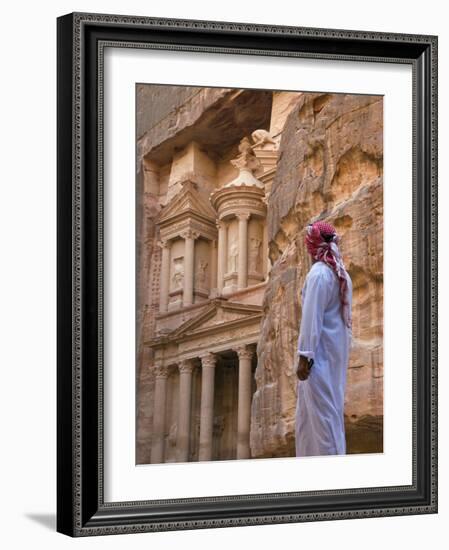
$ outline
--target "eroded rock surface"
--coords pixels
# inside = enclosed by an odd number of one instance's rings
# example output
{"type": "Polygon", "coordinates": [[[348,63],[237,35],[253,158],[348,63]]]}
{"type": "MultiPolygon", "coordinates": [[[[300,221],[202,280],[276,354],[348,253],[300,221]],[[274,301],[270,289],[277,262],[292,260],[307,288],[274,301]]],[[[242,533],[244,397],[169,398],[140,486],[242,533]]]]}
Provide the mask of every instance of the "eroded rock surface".
{"type": "MultiPolygon", "coordinates": [[[[191,157],[192,177],[199,182],[199,189],[220,188],[235,177],[230,159],[235,157],[241,139],[257,129],[268,129],[280,146],[275,172],[264,176],[268,200],[267,233],[270,261],[269,277],[260,290],[263,312],[257,351],[256,387],[252,402],[250,441],[252,457],[295,456],[294,428],[297,380],[293,371],[301,313],[300,290],[311,263],[303,243],[305,224],[319,217],[332,222],[342,236],[341,248],[346,266],[353,280],[353,326],[354,342],[348,374],[345,412],[348,452],[382,452],[383,429],[383,189],[382,98],[378,96],[197,88],[156,87],[140,91],[139,110],[140,122],[137,147],[137,240],[137,438],[136,447],[137,463],[150,463],[154,401],[153,352],[144,342],[154,335],[160,299],[161,249],[158,245],[160,235],[156,221],[167,198],[175,196],[184,174],[177,176],[176,165],[184,148],[191,157]]],[[[167,426],[167,456],[171,456],[176,425],[167,426]]],[[[176,399],[176,387],[168,399],[176,399]]],[[[254,302],[253,295],[246,302],[254,302]]]]}
{"type": "Polygon", "coordinates": [[[310,260],[303,244],[305,224],[319,217],[334,224],[342,237],[341,248],[345,263],[353,281],[353,325],[354,345],[350,360],[345,411],[348,452],[382,452],[383,402],[383,204],[382,169],[383,165],[382,98],[378,96],[363,96],[332,94],[303,94],[289,115],[283,128],[278,165],[268,204],[268,236],[272,266],[264,300],[264,315],[258,347],[257,388],[252,405],[251,434],[251,448],[253,455],[262,457],[294,455],[294,424],[296,379],[292,367],[295,359],[301,307],[300,292],[306,274],[310,267],[310,260]]]}

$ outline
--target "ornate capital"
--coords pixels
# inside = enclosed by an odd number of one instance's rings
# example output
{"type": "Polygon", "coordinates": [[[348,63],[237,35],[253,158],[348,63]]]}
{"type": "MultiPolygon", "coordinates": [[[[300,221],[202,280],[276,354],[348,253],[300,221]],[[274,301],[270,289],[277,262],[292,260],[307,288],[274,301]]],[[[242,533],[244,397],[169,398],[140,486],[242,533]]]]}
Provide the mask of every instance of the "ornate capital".
{"type": "Polygon", "coordinates": [[[190,374],[193,372],[194,368],[194,364],[192,359],[184,359],[180,361],[178,365],[179,371],[181,374],[188,373],[186,374],[190,374]]]}
{"type": "Polygon", "coordinates": [[[205,353],[200,356],[202,368],[206,368],[204,367],[211,368],[216,366],[216,364],[217,358],[215,354],[211,352],[206,352],[208,353],[205,353]]]}
{"type": "Polygon", "coordinates": [[[169,374],[169,370],[167,366],[161,365],[155,365],[154,370],[156,379],[167,379],[169,374]]]}
{"type": "Polygon", "coordinates": [[[201,234],[197,231],[189,228],[189,229],[184,230],[180,235],[182,238],[187,239],[193,239],[193,240],[197,239],[200,235],[201,234]]]}
{"type": "Polygon", "coordinates": [[[240,220],[238,221],[242,220],[246,221],[249,220],[249,219],[251,215],[249,212],[239,212],[241,213],[236,213],[236,217],[240,220]]]}
{"type": "Polygon", "coordinates": [[[239,360],[244,359],[252,359],[252,358],[254,354],[254,350],[246,345],[242,345],[235,348],[234,347],[234,351],[238,354],[239,360]]]}
{"type": "Polygon", "coordinates": [[[226,221],[222,219],[217,219],[216,222],[216,226],[218,230],[222,229],[226,229],[226,221]]]}
{"type": "Polygon", "coordinates": [[[170,239],[166,239],[162,240],[159,240],[157,243],[159,247],[163,249],[165,248],[170,249],[172,245],[172,240],[170,239]]]}

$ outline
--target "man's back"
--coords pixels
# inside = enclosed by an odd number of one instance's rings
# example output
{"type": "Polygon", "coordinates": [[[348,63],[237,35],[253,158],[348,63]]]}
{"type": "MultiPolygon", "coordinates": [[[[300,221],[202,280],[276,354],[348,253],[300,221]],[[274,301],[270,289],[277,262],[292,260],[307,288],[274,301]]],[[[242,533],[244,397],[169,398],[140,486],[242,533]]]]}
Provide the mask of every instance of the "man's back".
{"type": "MultiPolygon", "coordinates": [[[[306,277],[302,291],[302,312],[301,325],[298,346],[299,351],[311,346],[305,343],[310,340],[309,333],[314,332],[320,334],[310,335],[321,343],[315,351],[318,354],[330,345],[335,346],[335,340],[339,340],[341,344],[340,354],[343,361],[347,353],[351,332],[345,324],[341,312],[341,304],[339,280],[333,270],[325,262],[318,261],[313,264],[306,277]]],[[[352,307],[352,280],[346,271],[348,286],[347,298],[350,307],[352,307]]]]}
{"type": "MultiPolygon", "coordinates": [[[[317,261],[313,265],[306,277],[302,294],[302,308],[300,335],[298,341],[298,352],[314,359],[313,367],[307,380],[299,382],[296,418],[296,434],[297,456],[328,454],[340,454],[345,452],[344,424],[343,420],[344,396],[351,339],[351,329],[345,324],[342,314],[339,279],[331,268],[323,262],[317,261]]],[[[350,308],[352,304],[352,281],[347,273],[348,290],[346,295],[350,308]]]]}
{"type": "Polygon", "coordinates": [[[312,266],[306,277],[302,291],[302,306],[300,331],[298,339],[298,362],[297,373],[298,377],[295,438],[296,437],[296,456],[306,456],[336,454],[344,454],[346,450],[344,419],[344,396],[352,329],[352,282],[345,268],[338,244],[340,240],[333,225],[323,221],[316,221],[306,227],[305,243],[313,262],[312,266]]]}

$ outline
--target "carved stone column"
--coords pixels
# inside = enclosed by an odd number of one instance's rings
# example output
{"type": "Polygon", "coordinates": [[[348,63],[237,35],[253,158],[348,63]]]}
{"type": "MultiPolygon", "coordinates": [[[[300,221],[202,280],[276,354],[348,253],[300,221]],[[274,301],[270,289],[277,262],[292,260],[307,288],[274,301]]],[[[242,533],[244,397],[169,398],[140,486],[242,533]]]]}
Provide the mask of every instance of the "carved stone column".
{"type": "Polygon", "coordinates": [[[237,458],[250,458],[250,447],[249,443],[250,429],[251,402],[252,396],[252,379],[251,362],[254,350],[244,345],[235,349],[238,355],[239,361],[238,392],[238,423],[237,446],[237,458]]]}
{"type": "Polygon", "coordinates": [[[169,240],[158,243],[162,250],[161,272],[160,274],[160,312],[165,312],[168,310],[169,288],[170,266],[170,253],[172,241],[169,240]]]}
{"type": "Polygon", "coordinates": [[[238,230],[238,242],[239,246],[238,261],[238,278],[237,285],[238,289],[245,288],[247,287],[248,277],[248,221],[250,217],[249,213],[237,215],[239,221],[238,230]]]}
{"type": "Polygon", "coordinates": [[[189,449],[191,414],[191,398],[192,376],[194,365],[192,360],[182,360],[179,365],[180,378],[179,383],[179,413],[178,420],[177,443],[177,458],[179,462],[188,462],[189,456],[189,449]]]}
{"type": "Polygon", "coordinates": [[[215,297],[217,289],[217,270],[218,252],[217,248],[218,246],[218,242],[215,238],[211,243],[211,273],[210,278],[211,284],[210,291],[210,295],[215,297]]]}
{"type": "Polygon", "coordinates": [[[263,249],[263,269],[264,279],[267,279],[271,268],[271,264],[269,256],[268,247],[268,233],[267,222],[266,217],[263,221],[263,240],[262,245],[263,249]]]}
{"type": "Polygon", "coordinates": [[[160,463],[164,462],[164,445],[165,427],[166,405],[167,382],[168,374],[168,370],[166,366],[157,365],[155,369],[154,407],[153,414],[153,427],[151,453],[151,463],[160,463]]]}
{"type": "Polygon", "coordinates": [[[202,373],[201,392],[200,434],[199,441],[199,461],[212,460],[213,427],[214,399],[214,385],[216,361],[216,356],[209,352],[201,356],[202,373]]]}
{"type": "Polygon", "coordinates": [[[225,220],[218,220],[216,224],[218,228],[218,248],[217,271],[217,288],[218,292],[222,292],[224,285],[224,277],[226,270],[227,248],[227,224],[225,220]]]}
{"type": "Polygon", "coordinates": [[[191,230],[187,230],[180,235],[185,239],[184,266],[184,278],[183,301],[183,306],[187,306],[193,304],[193,294],[194,272],[194,241],[199,236],[197,232],[191,230]]]}

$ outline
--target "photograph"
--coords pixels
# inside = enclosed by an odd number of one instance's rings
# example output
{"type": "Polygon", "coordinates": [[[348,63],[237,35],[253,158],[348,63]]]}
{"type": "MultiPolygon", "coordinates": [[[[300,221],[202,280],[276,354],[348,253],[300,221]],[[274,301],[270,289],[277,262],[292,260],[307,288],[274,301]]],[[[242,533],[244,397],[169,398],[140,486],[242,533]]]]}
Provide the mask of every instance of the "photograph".
{"type": "Polygon", "coordinates": [[[135,182],[136,308],[136,465],[149,464],[354,454],[383,453],[384,414],[383,395],[384,356],[383,259],[384,254],[383,183],[384,96],[316,91],[207,87],[139,82],[136,86],[136,178],[135,182]]]}
{"type": "Polygon", "coordinates": [[[449,147],[445,121],[449,114],[449,53],[448,19],[442,3],[399,4],[384,0],[366,6],[355,0],[315,3],[168,0],[161,3],[90,0],[85,6],[62,0],[56,3],[7,3],[1,36],[4,40],[2,102],[2,256],[1,283],[3,392],[2,397],[2,546],[7,550],[104,550],[193,550],[276,550],[281,543],[319,550],[344,546],[345,550],[389,550],[395,540],[406,550],[444,549],[449,523],[449,483],[444,465],[449,459],[449,430],[438,420],[449,417],[449,375],[439,337],[448,332],[449,285],[446,254],[437,253],[449,195],[449,165],[438,154],[449,147]],[[24,312],[32,315],[32,327],[26,331],[24,312]]]}
{"type": "Polygon", "coordinates": [[[427,514],[437,513],[437,342],[436,337],[437,35],[207,20],[74,12],[58,17],[58,207],[57,530],[73,537],[427,514]]]}

